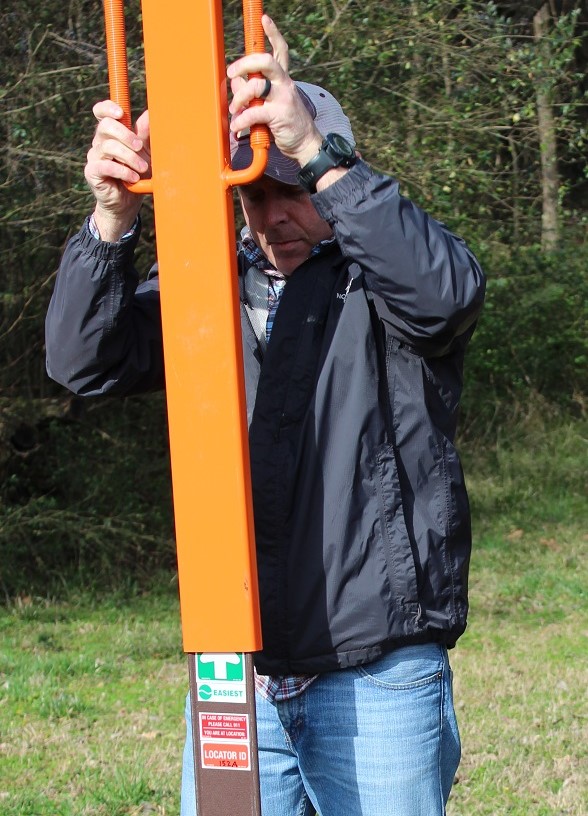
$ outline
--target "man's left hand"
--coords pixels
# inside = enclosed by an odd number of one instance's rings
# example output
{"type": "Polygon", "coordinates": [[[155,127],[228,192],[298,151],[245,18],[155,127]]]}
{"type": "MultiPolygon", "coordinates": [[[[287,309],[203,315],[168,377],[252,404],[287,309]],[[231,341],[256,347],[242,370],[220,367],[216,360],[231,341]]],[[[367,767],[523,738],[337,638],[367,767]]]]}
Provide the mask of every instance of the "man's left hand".
{"type": "Polygon", "coordinates": [[[233,95],[229,108],[232,117],[230,125],[232,132],[237,133],[257,124],[264,124],[268,126],[279,150],[285,155],[297,161],[303,167],[319,150],[323,139],[304,104],[288,71],[288,45],[272,19],[266,15],[262,15],[263,28],[272,48],[272,53],[263,53],[244,56],[230,65],[227,71],[233,95]],[[261,97],[266,81],[260,77],[248,79],[248,74],[260,73],[271,82],[271,89],[263,105],[249,106],[252,100],[261,97]]]}

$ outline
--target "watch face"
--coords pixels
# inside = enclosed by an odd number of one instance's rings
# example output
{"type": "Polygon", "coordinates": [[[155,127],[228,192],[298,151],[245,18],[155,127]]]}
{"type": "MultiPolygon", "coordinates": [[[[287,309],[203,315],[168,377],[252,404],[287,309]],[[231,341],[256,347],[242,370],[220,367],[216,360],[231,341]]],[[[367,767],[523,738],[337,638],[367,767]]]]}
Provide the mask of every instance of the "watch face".
{"type": "Polygon", "coordinates": [[[316,192],[316,182],[329,170],[336,167],[352,167],[356,161],[355,151],[351,144],[343,137],[338,134],[329,133],[325,138],[318,154],[303,167],[298,174],[298,180],[301,186],[310,193],[316,192]]]}
{"type": "Polygon", "coordinates": [[[355,156],[354,148],[351,145],[344,137],[338,134],[329,133],[327,137],[328,140],[337,153],[346,158],[351,158],[355,156]]]}

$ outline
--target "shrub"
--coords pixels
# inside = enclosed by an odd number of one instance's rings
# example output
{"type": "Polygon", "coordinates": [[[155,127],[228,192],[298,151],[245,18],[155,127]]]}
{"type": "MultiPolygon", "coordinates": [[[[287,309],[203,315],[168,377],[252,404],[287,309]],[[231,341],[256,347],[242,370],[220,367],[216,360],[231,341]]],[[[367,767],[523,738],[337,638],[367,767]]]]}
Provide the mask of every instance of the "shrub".
{"type": "MultiPolygon", "coordinates": [[[[2,590],[8,598],[21,592],[48,594],[64,584],[109,588],[130,582],[139,583],[161,568],[173,571],[175,563],[165,411],[162,395],[121,400],[99,400],[83,402],[81,416],[56,412],[57,401],[36,406],[37,416],[17,417],[3,408],[3,456],[0,465],[0,547],[3,553],[0,576],[2,590]]],[[[19,411],[13,402],[10,409],[19,411]]]]}
{"type": "Polygon", "coordinates": [[[588,389],[588,334],[587,330],[588,304],[588,248],[579,246],[571,246],[548,255],[537,248],[505,248],[482,261],[488,274],[488,286],[485,308],[468,352],[464,396],[465,425],[470,435],[493,418],[505,422],[539,395],[543,401],[576,414],[583,412],[583,401],[588,389]]]}

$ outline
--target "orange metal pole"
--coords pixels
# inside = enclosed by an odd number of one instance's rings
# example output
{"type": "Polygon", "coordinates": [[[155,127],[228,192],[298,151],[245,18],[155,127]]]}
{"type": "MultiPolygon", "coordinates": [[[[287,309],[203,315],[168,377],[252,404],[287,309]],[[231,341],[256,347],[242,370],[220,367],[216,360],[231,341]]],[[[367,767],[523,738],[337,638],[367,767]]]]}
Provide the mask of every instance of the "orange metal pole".
{"type": "Polygon", "coordinates": [[[263,172],[268,147],[257,147],[253,169],[245,176],[233,176],[230,165],[221,0],[177,0],[172,11],[158,0],[144,0],[142,4],[153,168],[153,183],[159,266],[172,472],[184,650],[188,652],[254,652],[261,648],[261,640],[243,376],[233,205],[230,184],[249,181],[263,172]]]}
{"type": "MultiPolygon", "coordinates": [[[[173,14],[157,0],[142,0],[150,120],[153,179],[128,187],[135,192],[154,192],[174,502],[184,648],[189,655],[195,773],[198,811],[209,816],[260,816],[260,803],[252,653],[261,648],[261,637],[246,422],[232,196],[230,186],[252,182],[265,171],[269,141],[267,127],[252,128],[253,161],[249,168],[235,173],[230,169],[221,0],[176,0],[173,14]],[[232,744],[216,743],[225,726],[230,729],[232,744]]],[[[122,0],[104,0],[112,98],[124,108],[126,125],[131,125],[122,0]]],[[[264,50],[261,0],[243,0],[246,53],[264,50]]]]}

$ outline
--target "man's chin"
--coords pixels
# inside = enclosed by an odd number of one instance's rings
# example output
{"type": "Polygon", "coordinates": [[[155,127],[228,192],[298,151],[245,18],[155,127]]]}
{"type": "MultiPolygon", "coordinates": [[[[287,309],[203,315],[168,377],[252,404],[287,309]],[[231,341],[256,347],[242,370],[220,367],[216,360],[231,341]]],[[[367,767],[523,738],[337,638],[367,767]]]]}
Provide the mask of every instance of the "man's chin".
{"type": "Polygon", "coordinates": [[[301,241],[291,241],[272,245],[271,250],[268,256],[278,271],[285,275],[289,275],[308,258],[309,253],[307,247],[303,245],[301,241]]]}

